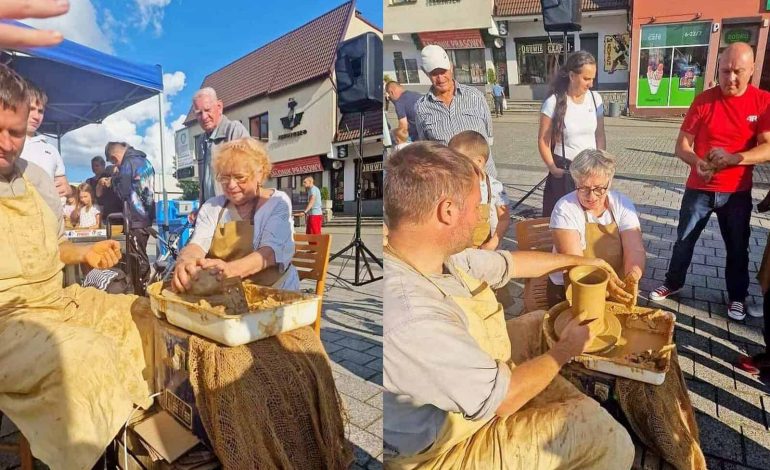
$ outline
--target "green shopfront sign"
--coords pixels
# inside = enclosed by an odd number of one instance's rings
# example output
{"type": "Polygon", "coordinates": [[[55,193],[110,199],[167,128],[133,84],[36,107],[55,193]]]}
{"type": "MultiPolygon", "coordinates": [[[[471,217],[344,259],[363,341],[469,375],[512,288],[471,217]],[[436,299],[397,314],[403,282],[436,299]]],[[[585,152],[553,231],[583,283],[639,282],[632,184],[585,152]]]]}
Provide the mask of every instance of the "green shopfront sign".
{"type": "Polygon", "coordinates": [[[752,43],[752,36],[751,31],[744,29],[735,29],[728,31],[725,35],[725,42],[728,44],[739,42],[752,43]]]}
{"type": "Polygon", "coordinates": [[[664,25],[642,26],[641,48],[664,47],[668,47],[694,45],[707,45],[709,41],[710,28],[711,24],[707,22],[700,22],[696,23],[689,23],[669,25],[664,25]]]}

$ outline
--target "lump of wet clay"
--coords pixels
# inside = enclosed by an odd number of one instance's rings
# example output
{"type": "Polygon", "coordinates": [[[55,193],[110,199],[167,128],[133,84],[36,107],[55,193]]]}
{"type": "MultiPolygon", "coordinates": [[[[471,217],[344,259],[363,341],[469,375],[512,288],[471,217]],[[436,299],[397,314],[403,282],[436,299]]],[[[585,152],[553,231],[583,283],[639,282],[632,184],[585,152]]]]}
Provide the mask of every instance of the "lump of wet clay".
{"type": "Polygon", "coordinates": [[[223,293],[222,292],[222,283],[217,277],[215,271],[208,269],[210,270],[202,270],[197,272],[193,279],[190,287],[188,291],[190,294],[198,296],[209,296],[223,293]]]}

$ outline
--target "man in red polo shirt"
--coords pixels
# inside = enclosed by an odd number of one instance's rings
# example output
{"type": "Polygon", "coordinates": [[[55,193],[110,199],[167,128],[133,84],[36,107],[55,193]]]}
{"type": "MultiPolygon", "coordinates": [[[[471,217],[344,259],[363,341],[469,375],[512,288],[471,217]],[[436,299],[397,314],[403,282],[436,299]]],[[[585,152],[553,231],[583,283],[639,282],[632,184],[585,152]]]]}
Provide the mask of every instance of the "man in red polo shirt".
{"type": "Polygon", "coordinates": [[[680,209],[677,236],[664,285],[651,292],[650,300],[658,301],[678,292],[684,284],[696,242],[713,212],[717,214],[720,229],[727,253],[725,277],[729,299],[728,316],[736,320],[745,319],[745,299],[748,293],[748,250],[752,204],[751,192],[753,164],[770,160],[770,122],[760,118],[770,104],[770,93],[760,90],[749,83],[754,70],[753,49],[746,43],[734,43],[721,54],[718,66],[719,86],[706,90],[695,98],[681,127],[675,150],[676,155],[691,167],[680,209]]]}

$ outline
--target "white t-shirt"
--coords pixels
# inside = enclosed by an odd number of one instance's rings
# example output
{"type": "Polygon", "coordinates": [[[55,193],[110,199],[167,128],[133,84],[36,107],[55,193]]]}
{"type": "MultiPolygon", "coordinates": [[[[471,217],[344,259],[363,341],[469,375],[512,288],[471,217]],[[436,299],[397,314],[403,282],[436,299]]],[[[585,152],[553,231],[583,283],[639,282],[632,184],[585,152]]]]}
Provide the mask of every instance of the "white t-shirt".
{"type": "MultiPolygon", "coordinates": [[[[300,282],[296,268],[290,264],[295,251],[295,245],[293,239],[293,219],[291,213],[291,199],[282,191],[275,190],[270,198],[254,214],[254,235],[253,244],[255,251],[262,247],[269,247],[273,249],[276,262],[282,272],[287,268],[291,270],[278,288],[290,290],[299,290],[300,282]]],[[[226,199],[224,195],[219,195],[207,200],[199,210],[194,231],[190,242],[197,245],[207,253],[210,249],[220,212],[225,205],[226,199]]],[[[218,223],[242,220],[233,204],[229,204],[218,223]]]]}
{"type": "MultiPolygon", "coordinates": [[[[584,251],[586,247],[585,231],[586,223],[586,214],[589,222],[607,225],[614,221],[617,225],[620,232],[641,227],[640,223],[634,204],[626,195],[610,189],[607,196],[608,203],[610,210],[606,210],[601,216],[596,217],[589,213],[585,212],[579,202],[576,191],[570,192],[557,202],[551,215],[549,227],[555,229],[577,230],[580,236],[580,246],[584,251]]],[[[558,285],[564,285],[562,272],[550,273],[551,282],[558,285]]]]}
{"type": "Polygon", "coordinates": [[[42,168],[53,178],[60,176],[65,176],[66,172],[63,160],[57,149],[52,144],[48,143],[45,135],[38,135],[31,137],[27,137],[23,150],[19,158],[35,163],[42,168]]]}
{"type": "MultiPolygon", "coordinates": [[[[498,224],[497,207],[510,205],[510,201],[502,183],[494,177],[490,176],[489,177],[491,188],[491,200],[489,208],[490,214],[489,222],[491,230],[490,233],[494,233],[498,224]]],[[[482,178],[480,184],[482,204],[486,204],[488,197],[486,181],[486,178],[482,178]]]]}
{"type": "MultiPolygon", "coordinates": [[[[583,103],[578,104],[573,102],[571,98],[567,97],[567,108],[564,119],[565,124],[564,131],[564,149],[566,153],[565,157],[570,161],[583,150],[596,148],[595,132],[598,124],[598,117],[603,116],[604,112],[603,102],[600,94],[591,91],[585,95],[583,103]],[[594,98],[597,103],[594,107],[594,98]]],[[[553,119],[556,103],[556,95],[551,95],[542,104],[541,113],[553,119]]],[[[562,146],[559,136],[554,144],[554,154],[562,156],[562,146]]]]}
{"type": "Polygon", "coordinates": [[[86,228],[96,226],[96,215],[100,213],[100,208],[96,205],[92,205],[90,209],[88,209],[85,207],[81,207],[79,211],[79,219],[78,226],[82,228],[86,228]]]}

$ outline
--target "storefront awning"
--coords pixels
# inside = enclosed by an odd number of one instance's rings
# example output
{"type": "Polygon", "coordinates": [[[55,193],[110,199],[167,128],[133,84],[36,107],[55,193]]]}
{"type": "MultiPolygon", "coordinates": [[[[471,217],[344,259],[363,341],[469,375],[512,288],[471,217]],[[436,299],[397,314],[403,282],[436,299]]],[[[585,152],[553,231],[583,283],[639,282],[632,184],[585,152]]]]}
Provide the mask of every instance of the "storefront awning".
{"type": "Polygon", "coordinates": [[[310,156],[292,160],[274,163],[271,172],[271,177],[275,178],[300,174],[305,174],[323,171],[323,167],[319,156],[310,156]]]}
{"type": "Polygon", "coordinates": [[[479,29],[469,29],[467,30],[444,31],[417,33],[423,48],[428,45],[437,45],[445,49],[482,49],[485,47],[479,29]]]}
{"type": "MultiPolygon", "coordinates": [[[[360,113],[347,113],[342,116],[338,126],[334,142],[336,143],[354,141],[360,137],[360,113]]],[[[368,111],[364,112],[364,138],[376,136],[381,138],[383,130],[383,114],[381,109],[368,111]]]]}

